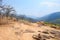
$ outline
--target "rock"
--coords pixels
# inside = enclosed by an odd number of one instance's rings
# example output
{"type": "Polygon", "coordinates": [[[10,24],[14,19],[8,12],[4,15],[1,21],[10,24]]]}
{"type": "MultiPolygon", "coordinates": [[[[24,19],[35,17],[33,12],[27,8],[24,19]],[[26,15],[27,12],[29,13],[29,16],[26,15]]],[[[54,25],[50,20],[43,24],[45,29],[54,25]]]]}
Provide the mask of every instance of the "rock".
{"type": "Polygon", "coordinates": [[[40,32],[42,31],[37,31],[40,32]]]}
{"type": "Polygon", "coordinates": [[[42,39],[45,40],[47,39],[42,39]]]}
{"type": "Polygon", "coordinates": [[[53,30],[49,32],[55,36],[55,37],[59,37],[60,39],[60,32],[59,31],[55,31],[53,30]]]}
{"type": "Polygon", "coordinates": [[[15,32],[16,36],[17,35],[21,34],[19,32],[15,32]]]}
{"type": "Polygon", "coordinates": [[[46,34],[50,34],[46,31],[43,31],[42,33],[46,34]]]}
{"type": "Polygon", "coordinates": [[[50,37],[46,35],[42,35],[42,38],[45,39],[50,39],[50,37]]]}
{"type": "Polygon", "coordinates": [[[40,34],[36,35],[33,35],[32,38],[34,38],[36,40],[42,40],[42,38],[40,34]]]}
{"type": "Polygon", "coordinates": [[[48,36],[51,38],[56,38],[53,36],[48,36]]]}
{"type": "Polygon", "coordinates": [[[26,29],[24,33],[35,33],[35,31],[27,29],[27,31],[26,29]]]}
{"type": "Polygon", "coordinates": [[[50,33],[53,34],[60,34],[60,32],[58,31],[51,30],[50,33]]]}
{"type": "Polygon", "coordinates": [[[50,27],[57,29],[56,28],[56,26],[54,25],[50,27]]]}

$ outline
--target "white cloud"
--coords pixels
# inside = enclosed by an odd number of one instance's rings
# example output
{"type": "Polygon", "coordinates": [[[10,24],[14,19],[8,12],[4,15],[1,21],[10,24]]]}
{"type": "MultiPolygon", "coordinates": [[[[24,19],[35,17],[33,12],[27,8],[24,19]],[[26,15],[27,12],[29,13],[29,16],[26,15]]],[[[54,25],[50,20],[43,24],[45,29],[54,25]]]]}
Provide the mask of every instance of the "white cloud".
{"type": "Polygon", "coordinates": [[[51,7],[59,7],[60,5],[60,4],[52,2],[42,2],[41,1],[40,6],[44,6],[45,8],[45,6],[50,8],[51,7]]]}

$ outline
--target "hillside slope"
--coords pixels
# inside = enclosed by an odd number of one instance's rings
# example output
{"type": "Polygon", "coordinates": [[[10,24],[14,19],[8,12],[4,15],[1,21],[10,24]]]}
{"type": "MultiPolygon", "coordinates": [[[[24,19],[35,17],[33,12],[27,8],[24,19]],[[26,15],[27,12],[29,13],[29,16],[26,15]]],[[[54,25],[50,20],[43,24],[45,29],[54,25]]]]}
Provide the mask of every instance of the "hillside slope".
{"type": "Polygon", "coordinates": [[[60,24],[60,20],[59,19],[60,19],[60,12],[57,12],[44,16],[44,17],[40,18],[40,20],[42,20],[47,22],[56,23],[60,24]],[[58,21],[59,21],[59,22],[58,21]]]}
{"type": "Polygon", "coordinates": [[[0,40],[60,40],[60,30],[59,30],[55,28],[50,27],[47,25],[42,25],[41,23],[37,24],[39,23],[30,23],[26,21],[24,22],[20,20],[21,21],[17,21],[16,19],[5,18],[4,16],[4,18],[0,18],[0,22],[1,20],[0,25],[0,40]]]}

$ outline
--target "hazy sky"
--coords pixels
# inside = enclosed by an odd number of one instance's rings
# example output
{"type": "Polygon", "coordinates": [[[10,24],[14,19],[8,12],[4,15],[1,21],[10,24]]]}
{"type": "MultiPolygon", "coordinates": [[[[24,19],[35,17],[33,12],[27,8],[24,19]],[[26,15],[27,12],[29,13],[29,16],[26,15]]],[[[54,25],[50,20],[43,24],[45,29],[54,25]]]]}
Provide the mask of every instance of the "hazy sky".
{"type": "Polygon", "coordinates": [[[13,6],[16,10],[18,14],[24,14],[29,16],[38,17],[42,17],[43,16],[51,13],[60,11],[60,0],[4,0],[4,4],[7,4],[13,6]]]}

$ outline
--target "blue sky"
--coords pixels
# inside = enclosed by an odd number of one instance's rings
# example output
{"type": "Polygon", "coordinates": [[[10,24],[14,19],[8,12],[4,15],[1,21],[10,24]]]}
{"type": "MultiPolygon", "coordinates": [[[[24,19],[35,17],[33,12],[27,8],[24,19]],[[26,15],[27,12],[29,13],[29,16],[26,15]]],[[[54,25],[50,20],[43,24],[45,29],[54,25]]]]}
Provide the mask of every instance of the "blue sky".
{"type": "Polygon", "coordinates": [[[29,16],[36,17],[40,17],[50,14],[54,12],[59,12],[60,10],[60,0],[5,0],[7,1],[3,1],[5,5],[6,4],[13,6],[17,12],[17,14],[23,14],[29,16]]]}

